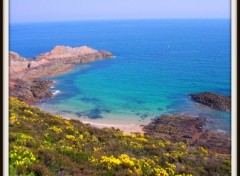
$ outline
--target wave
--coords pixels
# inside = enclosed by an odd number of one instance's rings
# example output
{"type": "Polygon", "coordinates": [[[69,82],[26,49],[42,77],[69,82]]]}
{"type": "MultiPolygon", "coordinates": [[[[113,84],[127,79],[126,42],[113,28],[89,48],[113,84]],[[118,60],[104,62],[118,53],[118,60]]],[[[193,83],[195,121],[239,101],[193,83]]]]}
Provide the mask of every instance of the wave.
{"type": "Polygon", "coordinates": [[[61,93],[61,91],[59,90],[52,90],[53,97],[54,96],[55,96],[61,93]]]}

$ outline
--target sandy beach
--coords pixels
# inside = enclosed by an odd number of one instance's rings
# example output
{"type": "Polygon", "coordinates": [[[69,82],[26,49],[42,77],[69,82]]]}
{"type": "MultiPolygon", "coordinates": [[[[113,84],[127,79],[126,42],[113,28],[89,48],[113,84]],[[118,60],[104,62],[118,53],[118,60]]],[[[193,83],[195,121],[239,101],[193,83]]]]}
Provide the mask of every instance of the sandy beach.
{"type": "Polygon", "coordinates": [[[102,129],[103,128],[109,128],[114,127],[112,128],[118,129],[122,131],[127,134],[136,133],[143,133],[142,126],[140,125],[135,124],[125,125],[109,124],[97,123],[85,121],[80,121],[83,122],[85,124],[89,124],[94,127],[102,129]]]}

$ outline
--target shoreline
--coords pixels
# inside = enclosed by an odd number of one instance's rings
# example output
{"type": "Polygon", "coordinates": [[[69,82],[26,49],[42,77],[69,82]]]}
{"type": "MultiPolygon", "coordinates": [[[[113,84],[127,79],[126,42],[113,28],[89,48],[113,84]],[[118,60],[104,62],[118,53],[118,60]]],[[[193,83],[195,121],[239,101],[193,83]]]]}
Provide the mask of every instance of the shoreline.
{"type": "Polygon", "coordinates": [[[124,133],[128,134],[137,133],[142,133],[142,134],[144,133],[143,128],[143,126],[142,125],[132,124],[128,125],[114,124],[110,124],[96,123],[89,121],[83,121],[79,120],[84,124],[89,124],[93,127],[100,128],[98,129],[107,128],[113,128],[118,129],[124,133]]]}
{"type": "Polygon", "coordinates": [[[154,119],[154,117],[148,118],[140,122],[137,116],[125,115],[107,114],[103,114],[103,118],[101,119],[93,119],[95,120],[84,118],[84,116],[78,118],[82,123],[87,124],[87,123],[94,127],[99,128],[113,128],[118,129],[127,134],[136,133],[144,133],[143,128],[144,126],[148,125],[152,120],[150,119],[154,119]]]}
{"type": "Polygon", "coordinates": [[[144,126],[149,124],[154,117],[146,119],[140,122],[135,119],[138,117],[127,115],[119,115],[113,114],[103,115],[103,118],[99,119],[90,119],[86,116],[82,116],[78,117],[73,114],[69,113],[59,113],[59,112],[47,109],[44,108],[37,105],[38,104],[33,104],[33,106],[35,106],[44,111],[55,115],[58,115],[68,120],[77,120],[84,124],[88,124],[92,126],[93,127],[100,129],[105,128],[113,128],[118,129],[127,134],[138,133],[144,133],[143,128],[144,126]],[[128,123],[126,124],[124,120],[118,120],[120,119],[128,119],[128,123]]]}

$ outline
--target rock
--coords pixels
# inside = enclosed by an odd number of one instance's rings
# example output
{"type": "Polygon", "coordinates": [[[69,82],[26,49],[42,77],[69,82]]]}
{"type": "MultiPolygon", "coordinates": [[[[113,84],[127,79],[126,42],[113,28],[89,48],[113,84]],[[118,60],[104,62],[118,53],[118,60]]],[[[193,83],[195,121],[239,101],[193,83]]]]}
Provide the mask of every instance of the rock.
{"type": "Polygon", "coordinates": [[[205,93],[191,94],[190,95],[191,99],[194,100],[194,101],[209,107],[213,109],[219,110],[222,111],[230,112],[231,110],[231,97],[229,96],[217,95],[219,94],[208,92],[203,92],[205,93]]]}
{"type": "Polygon", "coordinates": [[[19,55],[19,54],[15,52],[11,52],[10,51],[9,56],[10,61],[16,61],[23,62],[28,60],[24,58],[19,55]]]}
{"type": "Polygon", "coordinates": [[[35,80],[31,82],[31,86],[30,88],[32,89],[30,89],[33,95],[33,97],[40,99],[48,97],[46,98],[48,98],[52,97],[52,93],[49,89],[53,83],[52,81],[40,80],[35,80]]]}
{"type": "Polygon", "coordinates": [[[153,119],[151,123],[143,127],[144,134],[150,135],[174,142],[184,142],[194,146],[202,146],[210,151],[227,154],[230,154],[231,150],[231,138],[230,133],[226,132],[222,132],[205,130],[204,127],[207,119],[200,117],[195,117],[184,115],[163,115],[154,119],[153,119]]]}
{"type": "Polygon", "coordinates": [[[156,118],[149,124],[143,128],[144,132],[152,135],[164,137],[164,139],[174,141],[182,141],[186,142],[190,139],[193,139],[195,136],[200,134],[203,130],[203,126],[205,125],[206,119],[204,118],[185,116],[187,115],[163,115],[161,116],[156,118]]]}
{"type": "Polygon", "coordinates": [[[29,103],[38,101],[44,98],[50,98],[52,97],[52,93],[49,89],[52,84],[52,81],[39,80],[29,81],[24,80],[20,79],[18,79],[14,81],[14,84],[11,84],[10,87],[10,95],[15,97],[22,101],[29,103]]]}
{"type": "Polygon", "coordinates": [[[16,53],[14,52],[10,52],[9,54],[9,58],[10,74],[11,74],[19,72],[24,72],[26,70],[28,62],[28,60],[22,57],[16,53]]]}
{"type": "Polygon", "coordinates": [[[94,49],[90,48],[86,46],[76,47],[73,48],[68,46],[56,46],[54,49],[49,52],[40,55],[36,57],[36,60],[40,60],[44,59],[49,60],[59,60],[59,59],[65,62],[73,62],[75,63],[80,62],[78,63],[84,62],[96,60],[102,58],[107,58],[112,57],[112,54],[108,52],[104,51],[98,51],[94,49]]]}

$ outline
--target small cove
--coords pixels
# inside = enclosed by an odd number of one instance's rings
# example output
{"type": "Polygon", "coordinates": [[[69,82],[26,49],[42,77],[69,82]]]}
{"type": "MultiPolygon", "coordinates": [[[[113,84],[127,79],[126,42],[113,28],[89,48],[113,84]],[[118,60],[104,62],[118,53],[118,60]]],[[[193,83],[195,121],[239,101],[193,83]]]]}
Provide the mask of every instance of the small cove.
{"type": "Polygon", "coordinates": [[[77,118],[81,117],[80,120],[96,123],[121,124],[146,124],[153,118],[162,114],[171,113],[183,113],[203,116],[209,118],[209,128],[223,130],[230,130],[230,114],[213,110],[192,102],[188,96],[189,93],[211,91],[230,96],[230,34],[229,20],[141,20],[139,21],[108,21],[60,23],[26,24],[20,24],[11,26],[10,49],[25,57],[34,57],[40,53],[49,51],[56,45],[63,45],[76,46],[87,45],[94,48],[106,50],[112,52],[116,57],[112,59],[103,60],[76,66],[74,70],[66,74],[48,79],[56,81],[53,90],[61,91],[52,99],[45,100],[37,104],[41,109],[68,117],[77,118]]]}

